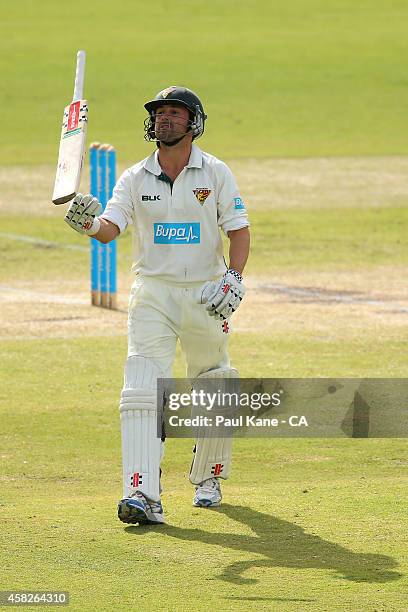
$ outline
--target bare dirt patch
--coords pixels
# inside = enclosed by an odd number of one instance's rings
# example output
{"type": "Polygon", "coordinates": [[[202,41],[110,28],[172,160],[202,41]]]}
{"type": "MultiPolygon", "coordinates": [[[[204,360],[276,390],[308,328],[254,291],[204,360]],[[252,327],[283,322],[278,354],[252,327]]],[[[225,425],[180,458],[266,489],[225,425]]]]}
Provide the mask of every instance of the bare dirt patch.
{"type": "Polygon", "coordinates": [[[127,316],[127,296],[125,291],[120,292],[118,298],[118,310],[114,311],[92,306],[90,302],[90,295],[84,283],[65,282],[60,280],[54,283],[34,282],[21,282],[9,283],[0,285],[0,339],[67,338],[89,336],[114,336],[126,334],[127,316]]]}
{"type": "MultiPolygon", "coordinates": [[[[246,278],[246,284],[248,291],[241,307],[234,317],[233,326],[235,330],[275,336],[300,334],[322,339],[336,340],[374,335],[378,339],[401,338],[408,330],[408,300],[398,281],[399,271],[395,270],[395,278],[391,278],[388,270],[388,291],[372,280],[369,284],[355,274],[348,277],[344,274],[337,285],[333,278],[326,279],[324,274],[312,274],[308,277],[286,275],[276,279],[246,278]]],[[[93,336],[117,336],[126,334],[128,289],[131,283],[131,275],[119,279],[118,311],[112,311],[91,306],[89,293],[84,283],[52,283],[29,282],[0,285],[0,339],[61,338],[93,336]]]]}
{"type": "Polygon", "coordinates": [[[408,294],[401,289],[400,272],[396,269],[393,275],[387,269],[389,284],[395,291],[384,290],[377,278],[366,279],[363,275],[342,273],[341,279],[335,279],[323,273],[310,273],[310,275],[281,275],[276,279],[247,279],[248,292],[239,311],[235,314],[235,329],[243,331],[262,333],[279,336],[297,334],[329,340],[339,340],[369,336],[378,339],[400,338],[408,333],[408,294]]]}

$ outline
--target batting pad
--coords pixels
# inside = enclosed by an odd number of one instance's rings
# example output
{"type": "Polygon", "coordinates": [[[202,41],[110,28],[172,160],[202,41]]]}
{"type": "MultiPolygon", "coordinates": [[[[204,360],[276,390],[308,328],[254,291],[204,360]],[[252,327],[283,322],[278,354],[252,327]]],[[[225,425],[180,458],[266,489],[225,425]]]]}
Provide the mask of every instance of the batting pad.
{"type": "Polygon", "coordinates": [[[136,490],[141,491],[149,500],[160,501],[160,464],[162,441],[157,436],[157,378],[162,377],[162,373],[156,365],[150,360],[140,356],[131,356],[126,360],[124,379],[124,386],[121,394],[120,409],[122,444],[123,485],[123,496],[127,497],[136,490]]]}
{"type": "MultiPolygon", "coordinates": [[[[227,438],[211,437],[211,431],[207,428],[205,435],[197,437],[194,452],[194,457],[189,477],[191,483],[197,485],[210,478],[216,477],[226,479],[228,478],[230,470],[232,450],[232,436],[227,438]]],[[[239,372],[233,368],[218,368],[201,374],[194,380],[193,385],[194,389],[200,390],[203,379],[220,379],[219,390],[231,390],[231,384],[223,383],[221,379],[239,379],[239,372]]]]}

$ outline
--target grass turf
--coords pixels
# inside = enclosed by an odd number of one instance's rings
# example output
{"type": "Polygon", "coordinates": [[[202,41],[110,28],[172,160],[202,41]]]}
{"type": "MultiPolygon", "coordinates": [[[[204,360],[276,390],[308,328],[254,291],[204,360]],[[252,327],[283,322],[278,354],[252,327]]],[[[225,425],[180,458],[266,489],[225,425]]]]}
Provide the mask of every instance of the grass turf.
{"type": "MultiPolygon", "coordinates": [[[[190,441],[170,440],[164,463],[165,504],[169,525],[156,529],[123,528],[113,515],[120,492],[120,447],[117,406],[126,338],[12,341],[3,343],[1,400],[2,410],[2,588],[55,588],[71,590],[71,610],[111,610],[113,603],[157,610],[203,609],[362,610],[402,610],[406,608],[407,574],[405,510],[407,452],[405,440],[238,440],[235,449],[233,478],[224,486],[226,503],[220,511],[208,512],[191,509],[191,488],[186,477],[190,461],[190,441]]],[[[90,103],[89,141],[103,139],[115,143],[122,161],[140,159],[152,150],[142,142],[143,102],[160,88],[176,82],[190,86],[202,96],[209,119],[202,147],[224,158],[406,154],[406,81],[405,70],[407,5],[400,0],[306,2],[215,0],[196,6],[181,0],[175,3],[100,2],[86,5],[75,0],[69,4],[22,1],[0,6],[0,65],[3,79],[1,164],[56,164],[62,108],[71,96],[76,49],[85,48],[88,53],[85,93],[90,103]]],[[[254,248],[247,272],[271,276],[280,270],[372,270],[406,264],[405,234],[406,212],[402,205],[388,210],[281,210],[253,215],[254,248]]],[[[244,375],[406,376],[404,336],[377,337],[362,330],[359,338],[347,340],[294,334],[241,334],[231,338],[231,353],[244,375]]],[[[75,280],[88,276],[88,259],[78,252],[61,249],[2,240],[1,282],[56,281],[60,275],[75,280]]],[[[2,230],[80,246],[85,243],[57,221],[2,215],[2,230]]],[[[130,240],[124,237],[122,266],[130,265],[130,240]]]]}
{"type": "Polygon", "coordinates": [[[37,3],[22,0],[0,6],[0,66],[3,83],[1,164],[56,162],[63,107],[72,95],[76,49],[85,48],[88,54],[85,94],[90,104],[89,138],[114,142],[124,160],[139,159],[151,151],[143,141],[144,102],[162,88],[174,83],[187,85],[201,94],[209,118],[204,148],[226,158],[257,157],[402,154],[407,152],[407,94],[404,57],[407,51],[405,25],[408,8],[403,1],[367,0],[357,3],[347,0],[277,1],[257,0],[211,0],[193,8],[184,0],[175,1],[170,8],[163,0],[152,3],[123,0],[117,4],[105,0],[86,6],[78,0],[65,4],[47,0],[37,3]]]}
{"type": "MultiPolygon", "coordinates": [[[[70,590],[72,610],[110,610],[113,602],[162,610],[206,609],[210,606],[226,609],[401,610],[404,605],[407,565],[404,520],[407,454],[404,440],[236,440],[233,477],[224,487],[225,503],[218,512],[191,508],[192,489],[187,477],[191,456],[191,440],[168,440],[164,466],[164,501],[168,525],[158,528],[123,527],[115,518],[115,505],[121,493],[119,421],[117,407],[126,350],[125,336],[111,338],[83,338],[4,341],[2,363],[2,494],[0,510],[3,518],[2,588],[70,590]]],[[[361,229],[354,222],[356,211],[342,211],[342,224],[335,225],[337,211],[260,211],[252,216],[256,234],[252,273],[261,272],[260,262],[269,261],[268,272],[291,266],[289,241],[297,261],[319,267],[326,257],[326,270],[347,262],[350,270],[359,265],[370,266],[369,250],[376,244],[373,235],[377,230],[381,247],[372,267],[406,261],[402,245],[404,212],[400,208],[358,211],[357,215],[368,236],[362,245],[359,239],[361,229]],[[304,250],[295,251],[301,237],[304,250]],[[392,226],[389,235],[384,229],[384,223],[392,226]]],[[[346,342],[313,335],[277,332],[266,337],[263,333],[241,333],[231,337],[231,355],[244,376],[405,376],[404,339],[363,334],[346,342]]],[[[3,239],[3,281],[12,282],[55,280],[64,269],[64,279],[77,281],[88,274],[88,261],[83,251],[68,251],[61,249],[3,239]]],[[[2,231],[83,247],[84,241],[66,228],[61,219],[3,215],[2,231]]],[[[123,238],[121,267],[130,263],[130,240],[123,238]]],[[[178,354],[176,375],[183,374],[182,362],[178,354]]]]}
{"type": "MultiPolygon", "coordinates": [[[[164,466],[164,502],[169,525],[153,528],[124,527],[115,517],[115,504],[121,493],[120,441],[117,405],[126,339],[95,339],[16,341],[4,342],[3,387],[2,493],[0,510],[3,524],[1,557],[3,589],[58,589],[71,591],[71,610],[109,610],[114,601],[151,610],[207,609],[216,606],[224,609],[343,610],[404,610],[407,585],[406,530],[404,526],[407,450],[404,440],[235,440],[233,478],[224,486],[225,504],[218,512],[191,508],[192,488],[187,479],[192,440],[168,440],[164,466]]],[[[252,354],[243,358],[239,345],[232,344],[233,358],[239,350],[244,371],[252,372],[252,354]]]]}
{"type": "MultiPolygon", "coordinates": [[[[408,258],[404,229],[408,220],[408,209],[401,207],[363,209],[349,208],[254,211],[250,214],[253,237],[250,256],[246,272],[251,275],[270,276],[281,270],[305,270],[311,267],[315,270],[349,270],[361,268],[373,269],[377,266],[406,265],[408,258]]],[[[3,236],[0,247],[2,254],[2,276],[4,280],[10,277],[14,279],[29,277],[35,270],[35,275],[39,280],[49,277],[57,276],[66,265],[67,251],[57,246],[67,244],[86,249],[87,241],[69,229],[61,218],[51,217],[46,218],[5,214],[1,217],[1,232],[38,238],[38,245],[15,241],[3,236]],[[56,242],[56,249],[50,245],[44,245],[42,241],[56,242]],[[54,256],[49,257],[51,249],[54,256]]],[[[70,269],[68,274],[79,278],[87,277],[89,264],[82,250],[70,251],[70,269]]],[[[131,254],[131,235],[129,231],[119,242],[121,257],[119,264],[124,271],[130,268],[131,254]]]]}

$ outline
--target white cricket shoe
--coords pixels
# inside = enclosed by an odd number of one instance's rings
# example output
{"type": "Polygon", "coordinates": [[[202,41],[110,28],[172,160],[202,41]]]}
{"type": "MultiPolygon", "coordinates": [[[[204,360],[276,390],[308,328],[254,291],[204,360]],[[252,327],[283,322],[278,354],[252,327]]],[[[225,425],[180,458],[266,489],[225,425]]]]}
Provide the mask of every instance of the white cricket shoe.
{"type": "Polygon", "coordinates": [[[159,524],[164,523],[164,516],[161,501],[156,502],[148,499],[139,491],[136,491],[128,497],[121,500],[118,505],[118,517],[123,523],[138,524],[159,524]]]}
{"type": "Polygon", "coordinates": [[[193,506],[200,507],[217,507],[221,505],[222,496],[220,484],[219,479],[214,477],[203,481],[200,485],[196,486],[196,490],[193,502],[193,506]]]}

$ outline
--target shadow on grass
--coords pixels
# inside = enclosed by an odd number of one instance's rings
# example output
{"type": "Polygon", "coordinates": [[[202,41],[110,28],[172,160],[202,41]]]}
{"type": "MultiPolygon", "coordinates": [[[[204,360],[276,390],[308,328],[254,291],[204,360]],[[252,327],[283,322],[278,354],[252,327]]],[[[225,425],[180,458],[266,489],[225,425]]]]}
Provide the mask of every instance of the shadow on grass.
{"type": "Polygon", "coordinates": [[[138,527],[132,526],[125,528],[129,534],[140,535],[152,531],[181,540],[199,542],[234,550],[263,555],[265,559],[255,559],[236,562],[227,566],[217,578],[230,583],[239,584],[249,584],[258,583],[256,579],[244,578],[243,573],[253,568],[267,568],[282,567],[302,569],[310,568],[332,570],[336,571],[338,578],[356,582],[382,583],[400,579],[403,575],[396,571],[390,571],[399,565],[392,557],[378,554],[356,553],[337,544],[326,541],[315,535],[306,533],[303,528],[271,515],[256,511],[246,506],[234,506],[225,503],[218,509],[202,509],[203,512],[216,512],[224,515],[233,520],[248,526],[255,532],[255,536],[209,532],[201,529],[189,529],[168,525],[138,527]]]}

